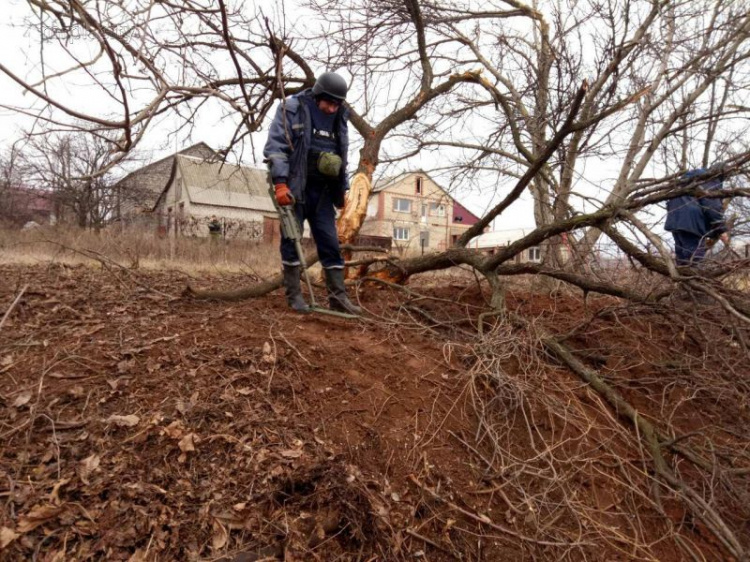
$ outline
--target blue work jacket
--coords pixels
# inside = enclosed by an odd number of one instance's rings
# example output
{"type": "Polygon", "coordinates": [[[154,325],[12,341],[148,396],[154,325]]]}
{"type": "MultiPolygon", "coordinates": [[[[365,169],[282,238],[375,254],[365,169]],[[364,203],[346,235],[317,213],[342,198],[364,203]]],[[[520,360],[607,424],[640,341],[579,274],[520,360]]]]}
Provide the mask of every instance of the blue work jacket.
{"type": "MultiPolygon", "coordinates": [[[[721,199],[702,197],[690,194],[686,194],[667,201],[667,219],[665,225],[665,230],[673,232],[675,231],[686,232],[702,237],[716,238],[726,230],[721,199]]],[[[706,192],[722,188],[724,182],[719,178],[701,181],[700,177],[709,172],[702,168],[685,173],[682,179],[683,182],[695,182],[697,191],[706,192]]]]}
{"type": "MultiPolygon", "coordinates": [[[[271,175],[275,183],[284,179],[298,202],[304,202],[307,179],[307,160],[312,140],[312,121],[309,108],[301,97],[306,96],[313,97],[312,89],[308,89],[289,97],[280,104],[270,127],[267,141],[264,150],[264,157],[271,162],[271,175]]],[[[348,138],[348,110],[342,105],[336,120],[336,133],[339,145],[339,155],[342,159],[341,171],[338,178],[338,191],[331,194],[334,200],[343,202],[344,194],[349,188],[347,172],[349,139],[348,138]]]]}

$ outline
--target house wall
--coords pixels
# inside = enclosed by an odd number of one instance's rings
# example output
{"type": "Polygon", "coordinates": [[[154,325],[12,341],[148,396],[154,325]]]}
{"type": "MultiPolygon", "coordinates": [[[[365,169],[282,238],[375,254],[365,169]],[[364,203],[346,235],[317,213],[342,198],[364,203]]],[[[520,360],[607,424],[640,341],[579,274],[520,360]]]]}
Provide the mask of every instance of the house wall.
{"type": "MultiPolygon", "coordinates": [[[[515,229],[506,231],[496,231],[474,240],[469,243],[469,248],[476,249],[492,255],[527,235],[530,231],[526,232],[522,229],[515,229]]],[[[541,263],[546,246],[560,252],[561,256],[564,260],[568,260],[570,256],[569,246],[564,238],[555,237],[544,242],[540,245],[530,247],[517,254],[512,260],[516,263],[541,263]]]]}
{"type": "Polygon", "coordinates": [[[186,197],[182,185],[182,178],[179,173],[179,167],[167,189],[160,201],[156,211],[159,218],[159,230],[164,234],[175,236],[182,234],[181,229],[183,221],[180,220],[179,215],[185,216],[189,211],[189,202],[186,197]]]}
{"type": "Polygon", "coordinates": [[[195,204],[190,200],[188,191],[184,186],[184,181],[177,166],[175,175],[159,205],[158,211],[160,232],[173,236],[209,237],[208,225],[212,216],[216,216],[222,226],[222,237],[272,241],[274,237],[273,230],[266,232],[267,228],[273,229],[279,220],[266,216],[263,212],[246,209],[227,207],[217,205],[195,204]]]}
{"type": "Polygon", "coordinates": [[[444,250],[450,243],[450,226],[453,210],[453,200],[428,177],[410,173],[372,198],[374,202],[371,217],[365,221],[360,234],[393,237],[393,246],[404,250],[418,252],[422,249],[421,239],[425,240],[424,251],[444,250]],[[408,211],[394,210],[394,199],[410,201],[408,211]],[[408,233],[408,240],[398,240],[394,229],[401,229],[400,234],[408,233]],[[421,178],[421,192],[417,192],[417,178],[421,178]],[[430,205],[442,206],[442,213],[430,205]]]}
{"type": "Polygon", "coordinates": [[[208,224],[212,216],[216,216],[222,226],[222,233],[225,238],[240,238],[256,240],[264,240],[266,223],[265,216],[262,212],[245,209],[233,208],[209,205],[200,205],[192,204],[190,213],[183,228],[183,235],[194,236],[209,236],[208,224]]]}

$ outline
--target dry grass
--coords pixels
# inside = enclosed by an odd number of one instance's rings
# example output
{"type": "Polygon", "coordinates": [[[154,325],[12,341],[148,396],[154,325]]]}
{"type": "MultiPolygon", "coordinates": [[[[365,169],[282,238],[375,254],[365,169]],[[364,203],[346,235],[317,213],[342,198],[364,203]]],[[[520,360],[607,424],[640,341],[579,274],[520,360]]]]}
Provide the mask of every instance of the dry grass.
{"type": "Polygon", "coordinates": [[[43,227],[25,231],[6,229],[0,230],[0,263],[7,264],[30,265],[49,262],[75,264],[96,262],[96,257],[101,256],[129,268],[156,270],[176,270],[191,274],[209,273],[220,274],[250,274],[260,277],[267,277],[277,273],[280,266],[278,248],[274,245],[233,239],[215,242],[202,238],[181,238],[173,239],[159,238],[153,232],[133,229],[124,231],[106,230],[99,233],[68,227],[43,227]]]}

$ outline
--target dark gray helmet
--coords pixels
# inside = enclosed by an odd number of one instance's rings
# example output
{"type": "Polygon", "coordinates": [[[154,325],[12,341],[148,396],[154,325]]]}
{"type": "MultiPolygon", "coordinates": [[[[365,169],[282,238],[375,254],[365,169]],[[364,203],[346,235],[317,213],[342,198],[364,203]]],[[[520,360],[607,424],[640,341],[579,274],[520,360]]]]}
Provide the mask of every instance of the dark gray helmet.
{"type": "Polygon", "coordinates": [[[347,84],[343,77],[333,72],[327,72],[320,75],[317,79],[312,89],[314,95],[319,96],[321,95],[330,97],[341,102],[345,100],[348,88],[347,84]]]}

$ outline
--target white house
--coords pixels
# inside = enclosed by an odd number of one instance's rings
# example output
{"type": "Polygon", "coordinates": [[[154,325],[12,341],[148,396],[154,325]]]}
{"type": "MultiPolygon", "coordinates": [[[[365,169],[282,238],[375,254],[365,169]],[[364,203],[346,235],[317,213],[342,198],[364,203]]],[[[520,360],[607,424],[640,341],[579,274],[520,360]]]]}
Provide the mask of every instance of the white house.
{"type": "Polygon", "coordinates": [[[238,237],[269,241],[278,236],[278,217],[268,190],[266,170],[240,166],[183,155],[176,155],[170,176],[153,209],[159,217],[160,230],[173,236],[208,236],[208,223],[214,215],[221,224],[223,237],[238,237]]]}
{"type": "Polygon", "coordinates": [[[120,180],[113,186],[117,199],[116,218],[124,223],[132,225],[150,225],[154,218],[151,212],[173,171],[175,158],[179,155],[189,156],[208,161],[221,161],[220,155],[203,142],[199,142],[176,153],[150,163],[130,173],[120,180]]]}

